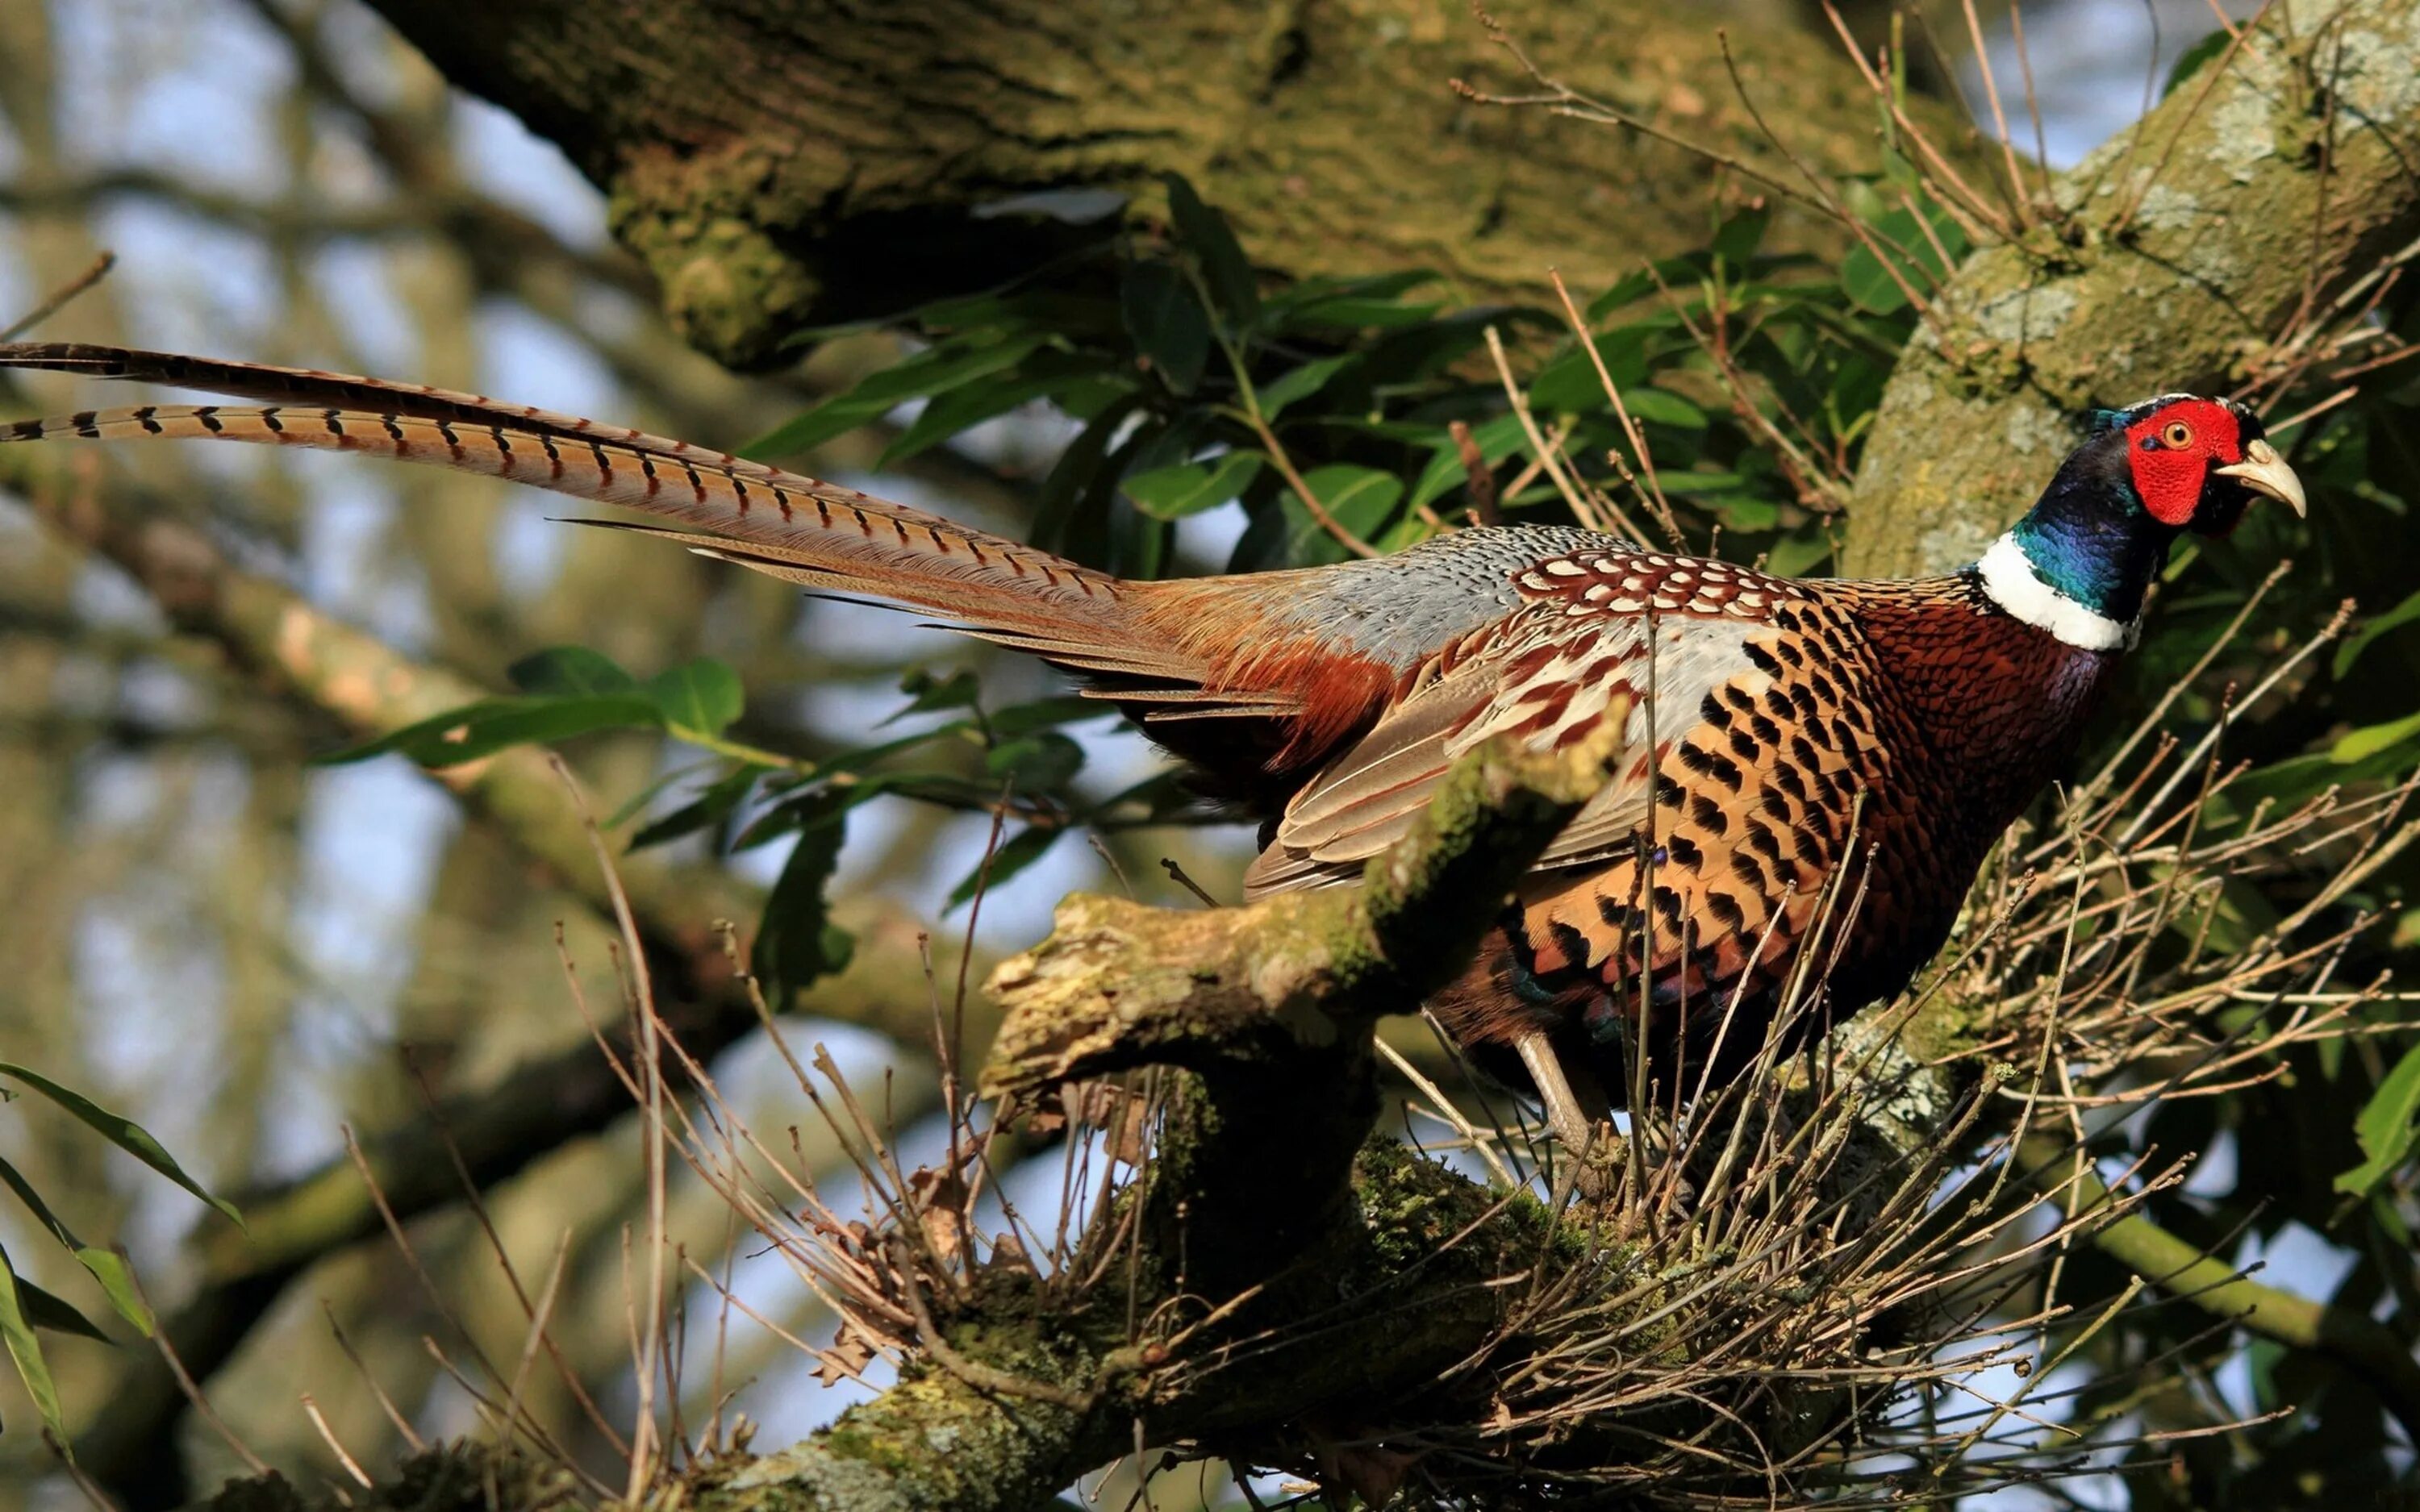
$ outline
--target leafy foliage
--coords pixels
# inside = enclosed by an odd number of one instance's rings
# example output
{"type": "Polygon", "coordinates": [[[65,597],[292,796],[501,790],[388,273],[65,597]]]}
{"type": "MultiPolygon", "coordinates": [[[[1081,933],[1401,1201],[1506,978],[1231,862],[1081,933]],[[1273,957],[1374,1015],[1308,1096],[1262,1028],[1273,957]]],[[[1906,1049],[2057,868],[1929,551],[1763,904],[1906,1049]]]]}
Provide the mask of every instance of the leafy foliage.
{"type": "MultiPolygon", "coordinates": [[[[5,1250],[0,1250],[0,1339],[47,1429],[63,1447],[68,1436],[58,1395],[37,1331],[45,1330],[106,1341],[107,1335],[72,1304],[22,1276],[5,1250]]],[[[0,1060],[0,1100],[15,1101],[20,1088],[48,1101],[127,1153],[240,1226],[238,1210],[196,1182],[161,1143],[139,1124],[23,1066],[0,1060]]],[[[118,1316],[147,1338],[155,1322],[122,1257],[117,1251],[84,1243],[60,1219],[13,1165],[0,1159],[0,1182],[22,1203],[38,1227],[68,1251],[95,1280],[118,1316]]]]}

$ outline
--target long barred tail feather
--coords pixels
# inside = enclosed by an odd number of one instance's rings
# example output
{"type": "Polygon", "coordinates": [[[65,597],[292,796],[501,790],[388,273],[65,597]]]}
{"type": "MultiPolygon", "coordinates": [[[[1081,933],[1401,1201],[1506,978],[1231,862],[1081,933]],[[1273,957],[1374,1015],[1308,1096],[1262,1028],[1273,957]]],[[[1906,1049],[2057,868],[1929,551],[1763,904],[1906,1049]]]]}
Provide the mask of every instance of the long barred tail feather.
{"type": "Polygon", "coordinates": [[[932,514],[724,453],[543,409],[498,403],[479,395],[334,374],[81,345],[0,344],[0,367],[37,368],[195,388],[274,402],[257,406],[132,406],[0,425],[0,443],[70,437],[91,440],[199,439],[366,453],[517,481],[589,501],[629,507],[696,530],[597,521],[674,539],[694,550],[826,592],[862,594],[933,612],[966,629],[1070,667],[1134,686],[1198,689],[1214,677],[1205,656],[1137,604],[1134,584],[932,514]]]}
{"type": "Polygon", "coordinates": [[[738,475],[771,480],[796,477],[766,464],[626,427],[601,426],[587,418],[498,400],[475,393],[321,371],[84,344],[0,344],[0,365],[66,372],[98,378],[145,381],[287,406],[357,410],[481,425],[502,423],[518,429],[582,441],[592,436],[668,458],[710,463],[738,475]]]}

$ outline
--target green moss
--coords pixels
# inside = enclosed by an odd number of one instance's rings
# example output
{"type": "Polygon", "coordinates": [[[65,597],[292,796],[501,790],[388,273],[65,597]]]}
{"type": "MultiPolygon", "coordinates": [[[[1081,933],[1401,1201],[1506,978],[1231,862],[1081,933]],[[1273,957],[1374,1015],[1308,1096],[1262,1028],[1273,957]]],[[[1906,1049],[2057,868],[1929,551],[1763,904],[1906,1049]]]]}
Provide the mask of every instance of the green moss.
{"type": "Polygon", "coordinates": [[[1471,1243],[1466,1252],[1471,1265],[1483,1270],[1504,1256],[1519,1254],[1518,1263],[1529,1263],[1544,1248],[1554,1259],[1575,1263],[1587,1256],[1587,1237],[1572,1227],[1559,1224],[1538,1200],[1525,1193],[1507,1197],[1470,1182],[1391,1138],[1380,1135],[1365,1145],[1355,1161],[1355,1190],[1374,1273],[1389,1276],[1415,1263],[1452,1257],[1447,1242],[1470,1233],[1484,1221],[1489,1225],[1484,1241],[1471,1243]]]}
{"type": "Polygon", "coordinates": [[[742,371],[770,366],[788,356],[784,341],[808,321],[823,285],[814,270],[779,239],[779,167],[771,155],[744,144],[731,150],[682,160],[675,166],[643,164],[616,180],[609,200],[609,223],[614,234],[647,265],[661,285],[664,311],[684,338],[726,365],[742,371]]]}

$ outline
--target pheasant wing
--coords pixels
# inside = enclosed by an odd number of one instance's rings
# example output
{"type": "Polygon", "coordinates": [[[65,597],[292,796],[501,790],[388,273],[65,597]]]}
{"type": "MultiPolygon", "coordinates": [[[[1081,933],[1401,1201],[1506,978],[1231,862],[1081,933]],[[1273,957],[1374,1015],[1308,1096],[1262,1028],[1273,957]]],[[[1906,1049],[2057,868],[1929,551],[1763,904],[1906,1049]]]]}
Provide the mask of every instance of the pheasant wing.
{"type": "Polygon", "coordinates": [[[1246,875],[1249,896],[1347,882],[1404,832],[1456,759],[1498,735],[1513,735],[1537,751],[1565,748],[1587,738],[1627,700],[1623,737],[1606,785],[1541,856],[1541,869],[1584,866],[1622,854],[1648,818],[1655,773],[1679,741],[1703,721],[1702,707],[1716,690],[1742,678],[1761,683],[1771,654],[1750,644],[1782,636],[1771,619],[1776,607],[1805,593],[1792,584],[1715,563],[1609,550],[1590,550],[1548,560],[1515,578],[1525,601],[1520,609],[1432,660],[1371,730],[1326,766],[1292,802],[1265,850],[1246,875]]]}

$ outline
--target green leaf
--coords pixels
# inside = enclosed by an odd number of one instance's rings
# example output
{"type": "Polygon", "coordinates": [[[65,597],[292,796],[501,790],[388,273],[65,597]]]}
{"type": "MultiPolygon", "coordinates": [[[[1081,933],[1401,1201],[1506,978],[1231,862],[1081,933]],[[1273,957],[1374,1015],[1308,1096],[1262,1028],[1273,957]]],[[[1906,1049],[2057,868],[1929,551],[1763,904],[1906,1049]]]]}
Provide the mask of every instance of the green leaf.
{"type": "Polygon", "coordinates": [[[914,714],[977,706],[981,696],[981,682],[970,670],[959,669],[945,678],[937,678],[921,667],[903,674],[898,690],[911,701],[877,723],[877,730],[914,714]]]}
{"type": "Polygon", "coordinates": [[[1291,311],[1343,297],[1392,299],[1416,288],[1444,281],[1444,275],[1433,270],[1403,270],[1397,271],[1351,277],[1313,275],[1287,285],[1266,301],[1271,308],[1291,311]]]}
{"type": "Polygon", "coordinates": [[[874,464],[879,470],[914,455],[1032,400],[1054,396],[1077,385],[1105,376],[1096,362],[1074,365],[1062,363],[1046,373],[1016,372],[981,379],[933,399],[908,427],[886,446],[874,464]]]}
{"type": "Polygon", "coordinates": [[[1122,482],[1121,488],[1143,514],[1159,520],[1178,519],[1224,503],[1237,496],[1257,474],[1264,462],[1261,453],[1233,450],[1207,463],[1186,463],[1130,475],[1122,482]]]}
{"type": "Polygon", "coordinates": [[[1771,208],[1768,205],[1740,210],[1725,220],[1715,232],[1710,243],[1710,250],[1718,258],[1735,268],[1745,268],[1761,241],[1771,219],[1771,208]]]}
{"type": "Polygon", "coordinates": [[[132,1277],[123,1257],[112,1250],[83,1244],[58,1217],[13,1165],[0,1159],[0,1184],[6,1184],[26,1207],[36,1220],[94,1276],[120,1316],[148,1338],[152,1334],[155,1322],[132,1277]]]}
{"type": "Polygon", "coordinates": [[[1657,480],[1668,494],[1702,494],[1726,492],[1739,488],[1745,481],[1738,471],[1679,470],[1661,470],[1657,480]]]}
{"type": "Polygon", "coordinates": [[[1585,313],[1589,320],[1595,321],[1659,291],[1659,287],[1696,283],[1699,275],[1686,258],[1671,258],[1653,264],[1652,268],[1626,274],[1608,288],[1590,301],[1585,313]]]}
{"type": "Polygon", "coordinates": [[[971,900],[979,888],[988,891],[998,887],[1040,859],[1065,830],[1059,826],[1037,826],[1025,828],[1005,841],[954,887],[946,905],[953,910],[971,900]]]}
{"type": "Polygon", "coordinates": [[[1765,570],[1776,576],[1787,577],[1806,576],[1834,554],[1835,548],[1830,538],[1818,527],[1810,525],[1775,540],[1768,553],[1765,570]]]}
{"type": "Polygon", "coordinates": [[[1256,395],[1264,420],[1273,422],[1288,406],[1317,393],[1341,372],[1360,360],[1357,354],[1346,353],[1314,361],[1291,369],[1257,390],[1256,395]]]}
{"type": "Polygon", "coordinates": [[[837,437],[880,419],[897,406],[895,401],[861,398],[845,393],[823,402],[739,447],[739,455],[763,460],[808,452],[837,437]]]}
{"type": "Polygon", "coordinates": [[[1446,307],[1442,302],[1411,303],[1391,298],[1345,296],[1307,302],[1291,313],[1295,324],[1335,328],[1347,331],[1399,328],[1421,324],[1446,307]]]}
{"type": "Polygon", "coordinates": [[[4,1341],[21,1378],[42,1420],[57,1443],[63,1447],[70,1442],[54,1381],[26,1310],[21,1286],[5,1250],[0,1248],[0,1341],[4,1341]]]}
{"type": "Polygon", "coordinates": [[[1337,520],[1358,534],[1373,533],[1390,516],[1404,491],[1403,482],[1391,473],[1351,465],[1333,465],[1315,470],[1303,480],[1337,520]]]}
{"type": "Polygon", "coordinates": [[[606,729],[661,728],[665,716],[654,699],[641,691],[608,694],[545,695],[484,701],[439,715],[374,740],[318,758],[319,764],[344,764],[396,751],[425,766],[440,768],[475,760],[514,745],[551,742],[606,729]]]}
{"type": "Polygon", "coordinates": [[[852,800],[846,793],[827,791],[811,795],[799,803],[799,836],[766,902],[752,956],[752,968],[775,1011],[784,1010],[798,994],[819,978],[845,968],[853,949],[853,937],[830,923],[827,892],[845,837],[845,815],[852,800]]]}
{"type": "Polygon", "coordinates": [[[2420,593],[2416,593],[2392,609],[2365,622],[2360,628],[2340,646],[2334,658],[2333,672],[2336,678],[2343,678],[2363,652],[2378,639],[2420,617],[2420,593]]]}
{"type": "Polygon", "coordinates": [[[1878,251],[1861,242],[1843,258],[1840,275],[1841,289],[1854,303],[1874,315],[1890,315],[1907,306],[1907,297],[1900,283],[1902,279],[1920,293],[1946,277],[1949,268],[1932,243],[1937,239],[1952,259],[1962,256],[1966,247],[1965,235],[1945,208],[1928,200],[1920,202],[1932,233],[1929,238],[1914,213],[1902,206],[1872,221],[1878,251]]]}
{"type": "Polygon", "coordinates": [[[2171,68],[2163,89],[2163,100],[2197,71],[2202,67],[2222,54],[2229,44],[2230,33],[2224,28],[2211,31],[2185,50],[2171,68]]]}
{"type": "Polygon", "coordinates": [[[646,690],[675,732],[718,736],[744,711],[745,696],[738,675],[729,665],[712,657],[701,657],[658,674],[646,683],[646,690]]]}
{"type": "Polygon", "coordinates": [[[609,831],[618,829],[646,810],[659,795],[708,766],[721,764],[698,761],[665,771],[626,798],[602,822],[600,827],[609,831]]]}
{"type": "MultiPolygon", "coordinates": [[[[1350,533],[1367,543],[1380,533],[1405,494],[1403,481],[1391,473],[1351,464],[1334,464],[1312,471],[1302,480],[1334,520],[1350,533]]],[[[1289,560],[1304,564],[1341,560],[1348,549],[1318,521],[1291,489],[1281,501],[1286,517],[1286,542],[1289,560]]]]}
{"type": "Polygon", "coordinates": [[[1190,393],[1202,377],[1210,349],[1211,334],[1207,317],[1190,285],[1177,269],[1163,263],[1142,263],[1129,269],[1121,286],[1121,306],[1126,330],[1140,350],[1171,391],[1180,394],[1190,393]]]}
{"type": "Polygon", "coordinates": [[[2331,759],[2339,765],[2355,764],[2420,740],[2420,712],[2403,718],[2354,730],[2338,738],[2330,750],[2331,759]]]}
{"type": "Polygon", "coordinates": [[[989,720],[992,733],[1002,737],[1020,735],[1041,730],[1107,718],[1116,715],[1116,707],[1106,701],[1074,695],[1063,695],[1009,706],[996,712],[989,720]]]}
{"type": "MultiPolygon", "coordinates": [[[[1467,474],[1457,445],[1449,439],[1437,446],[1413,488],[1412,501],[1414,507],[1429,503],[1466,483],[1467,474]]],[[[1512,455],[1523,445],[1527,436],[1518,417],[1508,412],[1472,427],[1472,438],[1485,461],[1492,465],[1512,455]]]]}
{"type": "Polygon", "coordinates": [[[756,764],[743,764],[701,791],[694,799],[642,827],[630,838],[627,849],[635,851],[668,841],[724,821],[743,804],[758,779],[772,769],[756,764]]]}
{"type": "Polygon", "coordinates": [[[1084,428],[1064,449],[1037,491],[1028,537],[1039,548],[1065,553],[1083,530],[1089,517],[1114,489],[1116,477],[1122,472],[1126,449],[1156,429],[1156,420],[1144,410],[1147,395],[1136,389],[1118,397],[1085,423],[1084,428]],[[1125,435],[1129,421],[1139,410],[1144,413],[1133,435],[1125,435]],[[1111,461],[1111,442],[1117,442],[1121,455],[1111,461]]]}
{"type": "Polygon", "coordinates": [[[0,1077],[14,1080],[55,1103],[115,1145],[226,1216],[241,1227],[241,1216],[231,1204],[212,1195],[190,1177],[157,1140],[137,1124],[20,1065],[0,1060],[0,1077]]]}
{"type": "Polygon", "coordinates": [[[743,446],[740,455],[760,459],[808,451],[833,438],[879,419],[906,401],[935,396],[1017,365],[1052,338],[1045,332],[1027,332],[1004,337],[987,331],[970,337],[944,342],[866,377],[843,394],[825,401],[743,446]]]}
{"type": "Polygon", "coordinates": [[[1163,174],[1178,240],[1199,259],[1203,277],[1221,314],[1237,329],[1249,328],[1260,318],[1261,304],[1252,270],[1224,217],[1202,202],[1189,183],[1178,174],[1163,174]]]}
{"type": "Polygon", "coordinates": [[[1044,730],[1002,743],[987,754],[985,766],[991,776],[1007,780],[1021,793],[1047,793],[1063,787],[1082,766],[1086,757],[1082,747],[1073,739],[1055,731],[1044,730]]]}
{"type": "Polygon", "coordinates": [[[1779,506],[1773,501],[1747,493],[1732,493],[1700,501],[1710,506],[1728,531],[1744,534],[1759,534],[1775,529],[1780,519],[1779,506]]]}
{"type": "MultiPolygon", "coordinates": [[[[1528,395],[1534,409],[1550,413],[1592,413],[1610,410],[1603,381],[1587,351],[1575,346],[1548,363],[1532,382],[1528,395]]],[[[1628,406],[1634,392],[1644,389],[1650,372],[1646,347],[1652,332],[1639,326],[1594,336],[1594,346],[1628,406]]]]}
{"type": "Polygon", "coordinates": [[[2354,1133],[2366,1159],[2359,1165],[2335,1177],[2333,1187],[2339,1193],[2366,1195],[2400,1166],[2420,1134],[2414,1122],[2420,1119],[2420,1044],[2413,1045],[2390,1071],[2355,1120],[2354,1133]]]}
{"type": "Polygon", "coordinates": [[[1708,424],[1707,416],[1699,407],[1670,391],[1648,385],[1641,385],[1622,393],[1623,405],[1634,420],[1641,424],[1656,424],[1688,429],[1703,429],[1708,424]]]}
{"type": "Polygon", "coordinates": [[[19,1276],[16,1282],[24,1317],[35,1328],[81,1337],[114,1346],[116,1342],[70,1303],[23,1278],[19,1276]]]}
{"type": "Polygon", "coordinates": [[[512,664],[506,674],[513,686],[527,694],[568,695],[573,694],[605,694],[635,691],[639,685],[635,677],[606,656],[585,647],[574,645],[541,650],[512,664]]]}

